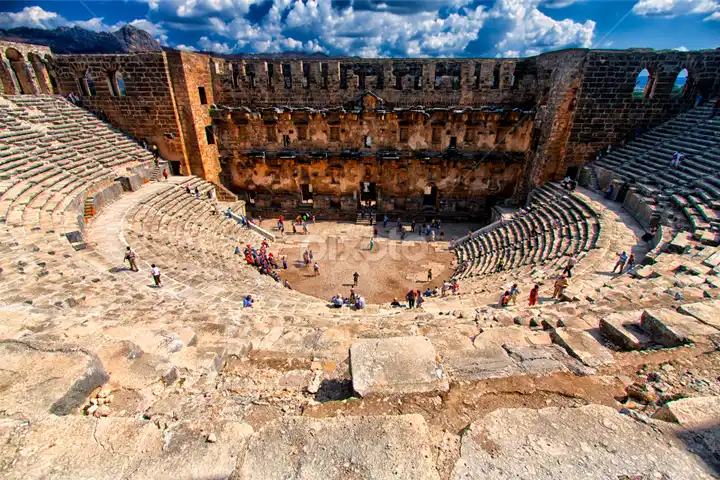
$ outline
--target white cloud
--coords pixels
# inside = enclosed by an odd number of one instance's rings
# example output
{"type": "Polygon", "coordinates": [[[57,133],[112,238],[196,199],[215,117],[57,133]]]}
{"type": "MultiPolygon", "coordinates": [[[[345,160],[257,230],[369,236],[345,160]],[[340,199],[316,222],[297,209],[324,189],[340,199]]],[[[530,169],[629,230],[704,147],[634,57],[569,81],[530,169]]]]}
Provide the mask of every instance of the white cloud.
{"type": "Polygon", "coordinates": [[[642,16],[650,16],[673,17],[685,15],[702,14],[712,13],[708,19],[711,19],[720,9],[720,2],[717,0],[639,0],[634,6],[632,10],[635,14],[642,16]]]}
{"type": "Polygon", "coordinates": [[[21,12],[0,12],[0,28],[6,29],[20,27],[25,27],[45,29],[52,29],[63,26],[77,26],[95,31],[107,31],[110,27],[102,23],[103,18],[94,18],[84,21],[69,21],[62,16],[54,12],[46,11],[37,5],[30,7],[25,7],[21,12]]]}
{"type": "Polygon", "coordinates": [[[498,51],[510,54],[515,54],[519,52],[523,56],[536,55],[545,51],[554,50],[571,47],[580,47],[587,48],[591,47],[595,28],[595,22],[589,19],[584,23],[578,23],[568,19],[556,20],[545,15],[536,7],[540,4],[538,0],[498,0],[490,14],[493,18],[504,19],[509,25],[503,39],[495,45],[498,51]]]}
{"type": "Polygon", "coordinates": [[[183,44],[179,44],[174,47],[175,49],[188,52],[197,52],[197,50],[195,47],[189,46],[183,44]]]}
{"type": "Polygon", "coordinates": [[[686,52],[690,50],[686,47],[684,46],[680,46],[674,49],[675,50],[680,51],[682,52],[686,52]]]}
{"type": "MultiPolygon", "coordinates": [[[[104,24],[104,17],[95,17],[88,20],[79,20],[71,21],[56,13],[47,11],[37,6],[26,7],[21,11],[16,13],[10,12],[0,12],[0,28],[27,27],[45,29],[52,29],[63,26],[72,27],[79,27],[96,32],[107,32],[114,31],[124,26],[127,22],[119,22],[113,25],[104,24]]],[[[145,19],[137,19],[127,23],[149,33],[163,44],[167,45],[167,29],[160,24],[155,24],[145,19]]]]}
{"type": "Polygon", "coordinates": [[[717,11],[705,18],[704,17],[704,21],[720,21],[720,11],[717,11]]]}
{"type": "Polygon", "coordinates": [[[233,52],[233,49],[226,43],[215,42],[211,41],[208,37],[204,36],[198,41],[198,45],[201,50],[224,54],[229,54],[233,52]]]}

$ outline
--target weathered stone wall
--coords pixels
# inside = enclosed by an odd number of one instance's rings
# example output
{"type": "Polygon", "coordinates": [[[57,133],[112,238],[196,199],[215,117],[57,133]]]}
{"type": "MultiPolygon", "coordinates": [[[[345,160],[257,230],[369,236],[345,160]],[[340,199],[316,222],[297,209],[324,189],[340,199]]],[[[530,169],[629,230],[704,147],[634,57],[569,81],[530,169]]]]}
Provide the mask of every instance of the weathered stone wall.
{"type": "Polygon", "coordinates": [[[517,110],[443,109],[409,109],[389,111],[371,106],[349,111],[341,110],[328,111],[277,109],[250,111],[246,109],[219,109],[214,112],[215,126],[223,156],[237,152],[258,151],[295,153],[300,152],[339,152],[351,149],[365,154],[383,151],[427,152],[445,152],[452,147],[456,152],[475,153],[486,151],[509,152],[525,152],[529,149],[533,125],[531,113],[517,110]]]}
{"type": "Polygon", "coordinates": [[[429,207],[448,215],[459,214],[486,214],[488,200],[499,200],[510,196],[522,169],[524,154],[490,154],[486,157],[452,158],[433,157],[427,158],[366,156],[353,158],[334,156],[319,159],[306,154],[291,158],[279,156],[263,157],[243,156],[229,160],[228,165],[232,184],[248,192],[249,205],[264,211],[294,211],[302,201],[302,185],[312,185],[313,208],[320,213],[355,213],[361,198],[362,181],[376,183],[378,205],[382,211],[423,211],[425,194],[436,188],[437,200],[429,207]]]}
{"type": "MultiPolygon", "coordinates": [[[[593,159],[598,148],[620,141],[639,127],[651,128],[692,106],[697,93],[707,98],[720,89],[720,51],[601,51],[571,49],[524,59],[250,59],[230,60],[179,52],[119,55],[59,55],[52,58],[50,71],[25,67],[27,81],[48,76],[32,93],[40,93],[55,86],[58,93],[83,93],[83,74],[87,71],[94,82],[94,94],[84,93],[79,103],[135,137],[158,143],[164,158],[181,161],[182,173],[193,173],[234,190],[258,209],[294,209],[302,198],[301,187],[312,186],[314,210],[350,212],[357,208],[360,182],[376,183],[380,209],[421,211],[427,189],[437,189],[436,209],[448,212],[487,212],[487,206],[507,197],[520,203],[533,186],[564,176],[567,170],[593,159]],[[645,67],[652,73],[646,98],[634,99],[633,90],[639,72],[645,67]],[[678,71],[689,69],[688,83],[680,95],[671,93],[678,71]],[[110,79],[114,71],[123,77],[126,95],[120,95],[110,79]]],[[[4,91],[17,92],[22,83],[4,55],[0,75],[4,91]]],[[[23,45],[10,52],[13,58],[45,59],[50,52],[23,45]]]]}
{"type": "Polygon", "coordinates": [[[697,94],[707,97],[720,94],[720,50],[692,52],[639,50],[619,51],[589,50],[586,55],[581,84],[577,96],[577,105],[573,123],[571,127],[565,161],[567,165],[580,165],[593,159],[598,149],[613,143],[618,143],[641,127],[647,129],[657,126],[693,106],[697,94]],[[633,90],[638,75],[645,67],[650,73],[650,86],[647,92],[647,98],[633,98],[633,90]],[[685,68],[689,71],[687,85],[680,96],[672,96],[671,91],[678,73],[685,68]]]}
{"type": "Polygon", "coordinates": [[[208,144],[208,140],[214,140],[215,135],[210,114],[210,107],[214,102],[209,58],[205,55],[182,52],[167,52],[168,65],[185,139],[189,165],[191,173],[218,184],[220,169],[217,143],[208,144]],[[209,137],[206,131],[207,126],[214,133],[209,137]]]}
{"type": "Polygon", "coordinates": [[[80,97],[80,105],[107,120],[112,124],[139,140],[145,139],[158,145],[162,156],[167,159],[181,162],[181,172],[189,172],[183,134],[181,129],[165,54],[161,52],[117,55],[57,55],[53,57],[51,74],[56,78],[60,93],[66,95],[71,92],[80,97]],[[111,78],[112,73],[120,74],[124,82],[126,95],[120,95],[112,89],[111,78]],[[79,83],[87,72],[92,80],[95,93],[91,95],[83,94],[83,88],[79,83]]]}
{"type": "Polygon", "coordinates": [[[11,95],[26,94],[49,94],[54,92],[47,69],[47,60],[51,53],[50,49],[44,46],[4,41],[0,41],[0,93],[11,95]]]}
{"type": "Polygon", "coordinates": [[[389,104],[397,106],[447,106],[452,105],[475,106],[497,105],[504,106],[532,106],[537,97],[535,59],[397,59],[271,60],[256,59],[230,60],[213,58],[215,78],[215,96],[219,104],[235,106],[306,106],[318,108],[355,102],[362,91],[371,90],[389,104]]]}

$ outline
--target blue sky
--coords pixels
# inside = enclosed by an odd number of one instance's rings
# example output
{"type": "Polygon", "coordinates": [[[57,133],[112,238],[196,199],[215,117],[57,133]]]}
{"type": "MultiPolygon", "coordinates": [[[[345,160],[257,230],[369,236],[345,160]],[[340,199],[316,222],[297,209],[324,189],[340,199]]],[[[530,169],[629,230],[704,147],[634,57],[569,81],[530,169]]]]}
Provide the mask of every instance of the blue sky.
{"type": "Polygon", "coordinates": [[[118,1],[79,0],[71,2],[3,2],[0,14],[0,28],[23,26],[46,28],[75,25],[97,31],[113,30],[130,23],[149,32],[166,46],[187,50],[209,50],[221,53],[244,52],[260,53],[298,51],[367,57],[513,57],[534,55],[542,52],[572,47],[613,48],[648,47],[658,49],[703,49],[720,47],[720,0],[491,0],[487,1],[467,0],[164,0],[118,1]]]}

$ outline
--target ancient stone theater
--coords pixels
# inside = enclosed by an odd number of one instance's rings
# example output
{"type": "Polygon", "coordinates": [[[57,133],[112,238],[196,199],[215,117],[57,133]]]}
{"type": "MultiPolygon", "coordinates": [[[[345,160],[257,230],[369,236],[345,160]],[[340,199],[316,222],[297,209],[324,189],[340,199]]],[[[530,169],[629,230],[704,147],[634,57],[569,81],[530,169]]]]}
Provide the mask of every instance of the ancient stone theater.
{"type": "Polygon", "coordinates": [[[277,56],[236,58],[172,51],[108,55],[64,55],[36,45],[0,41],[0,474],[3,478],[374,479],[712,479],[720,472],[720,50],[690,51],[568,49],[520,59],[379,59],[277,56]]]}

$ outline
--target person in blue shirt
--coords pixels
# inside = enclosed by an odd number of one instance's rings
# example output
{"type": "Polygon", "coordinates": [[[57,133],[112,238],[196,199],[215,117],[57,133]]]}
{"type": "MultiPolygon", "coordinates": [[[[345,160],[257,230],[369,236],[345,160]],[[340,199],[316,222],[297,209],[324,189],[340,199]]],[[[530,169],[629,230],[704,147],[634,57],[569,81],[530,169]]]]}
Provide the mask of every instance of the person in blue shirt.
{"type": "Polygon", "coordinates": [[[253,305],[253,300],[251,296],[252,295],[248,295],[244,298],[243,303],[243,307],[252,307],[253,305]]]}

